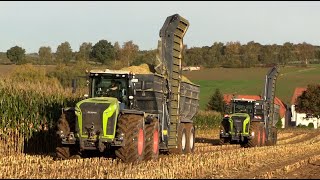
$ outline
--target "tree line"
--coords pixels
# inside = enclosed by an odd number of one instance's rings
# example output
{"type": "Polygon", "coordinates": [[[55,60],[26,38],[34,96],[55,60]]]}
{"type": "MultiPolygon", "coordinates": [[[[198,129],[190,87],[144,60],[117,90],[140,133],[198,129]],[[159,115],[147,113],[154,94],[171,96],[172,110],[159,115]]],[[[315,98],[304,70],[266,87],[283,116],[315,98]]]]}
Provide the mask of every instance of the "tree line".
{"type": "MultiPolygon", "coordinates": [[[[214,42],[212,46],[194,47],[188,48],[187,45],[184,45],[182,66],[203,66],[208,68],[217,67],[238,67],[242,68],[273,65],[278,64],[285,66],[289,64],[294,64],[305,65],[309,63],[320,63],[320,47],[303,42],[298,44],[287,42],[282,45],[262,45],[256,42],[252,41],[242,45],[240,42],[227,42],[226,44],[219,42],[214,42]]],[[[138,65],[142,63],[147,63],[152,64],[155,62],[157,50],[140,50],[138,46],[131,41],[125,42],[120,46],[119,42],[112,43],[106,40],[101,40],[94,44],[87,42],[83,42],[80,46],[78,51],[73,51],[69,42],[62,42],[57,48],[56,52],[52,52],[51,47],[47,46],[40,47],[38,52],[30,55],[26,59],[25,49],[19,46],[15,46],[7,50],[6,55],[11,62],[17,64],[31,63],[38,64],[48,64],[69,63],[75,61],[85,61],[102,64],[123,66],[138,65]]]]}
{"type": "Polygon", "coordinates": [[[316,46],[303,42],[304,43],[295,44],[287,42],[282,45],[262,45],[253,41],[252,41],[242,45],[238,42],[229,42],[225,44],[220,42],[216,42],[211,46],[198,47],[194,47],[189,49],[186,48],[185,57],[185,61],[186,65],[191,66],[195,66],[202,65],[209,68],[216,67],[245,67],[267,66],[271,65],[278,64],[285,66],[289,64],[300,64],[302,65],[310,63],[318,63],[320,58],[320,47],[316,46]]]}

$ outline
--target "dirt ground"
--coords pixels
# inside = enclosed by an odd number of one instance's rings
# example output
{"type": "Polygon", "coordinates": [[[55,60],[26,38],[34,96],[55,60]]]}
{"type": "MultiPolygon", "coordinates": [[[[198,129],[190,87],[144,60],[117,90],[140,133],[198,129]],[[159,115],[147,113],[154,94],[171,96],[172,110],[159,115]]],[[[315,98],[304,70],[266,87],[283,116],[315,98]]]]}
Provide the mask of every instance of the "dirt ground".
{"type": "Polygon", "coordinates": [[[310,162],[305,165],[306,166],[301,167],[295,171],[288,173],[284,176],[278,178],[289,179],[319,179],[320,177],[320,160],[315,161],[317,162],[310,162]]]}

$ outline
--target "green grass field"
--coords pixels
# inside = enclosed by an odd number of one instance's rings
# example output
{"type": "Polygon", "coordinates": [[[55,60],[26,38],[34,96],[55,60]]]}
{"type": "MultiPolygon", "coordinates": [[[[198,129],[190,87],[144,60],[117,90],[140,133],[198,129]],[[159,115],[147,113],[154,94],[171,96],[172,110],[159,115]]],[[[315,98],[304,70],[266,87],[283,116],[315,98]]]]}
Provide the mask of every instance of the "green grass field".
{"type": "MultiPolygon", "coordinates": [[[[270,68],[228,68],[230,69],[222,68],[213,68],[211,69],[205,69],[198,71],[184,72],[184,75],[188,78],[193,82],[200,85],[200,108],[204,109],[208,101],[210,96],[212,95],[216,88],[219,88],[221,92],[227,94],[231,93],[236,94],[258,95],[262,94],[264,86],[265,78],[266,73],[268,72],[270,68]]],[[[309,84],[316,84],[320,82],[320,65],[311,65],[308,67],[288,67],[280,68],[280,72],[277,80],[276,87],[276,96],[280,98],[284,103],[291,105],[291,99],[293,95],[295,87],[305,87],[309,84]]]]}

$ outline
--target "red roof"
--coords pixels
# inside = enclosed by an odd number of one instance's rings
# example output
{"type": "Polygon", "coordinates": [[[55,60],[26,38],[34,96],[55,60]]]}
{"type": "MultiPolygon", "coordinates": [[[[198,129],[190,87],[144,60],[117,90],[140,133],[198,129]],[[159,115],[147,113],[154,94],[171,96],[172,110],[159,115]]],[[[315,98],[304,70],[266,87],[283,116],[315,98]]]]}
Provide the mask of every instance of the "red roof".
{"type": "MultiPolygon", "coordinates": [[[[276,104],[280,106],[280,112],[279,112],[281,117],[284,117],[286,112],[286,107],[284,103],[277,97],[275,97],[274,102],[276,104]]],[[[261,96],[257,95],[236,95],[235,98],[240,98],[249,99],[260,100],[261,98],[261,96]]],[[[232,94],[224,94],[224,101],[228,104],[230,103],[233,96],[232,94]]]]}
{"type": "Polygon", "coordinates": [[[302,96],[302,93],[308,88],[302,87],[297,87],[294,92],[291,100],[291,104],[295,104],[297,99],[301,94],[302,96]]]}

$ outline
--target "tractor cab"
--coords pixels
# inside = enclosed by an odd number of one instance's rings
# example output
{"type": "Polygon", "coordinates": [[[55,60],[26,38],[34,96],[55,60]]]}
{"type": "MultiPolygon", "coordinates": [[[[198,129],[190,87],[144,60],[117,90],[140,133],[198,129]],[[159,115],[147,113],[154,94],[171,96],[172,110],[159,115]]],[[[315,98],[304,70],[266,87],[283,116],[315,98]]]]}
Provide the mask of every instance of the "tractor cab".
{"type": "Polygon", "coordinates": [[[240,98],[242,99],[232,99],[231,106],[231,110],[230,114],[240,113],[244,113],[249,115],[251,119],[259,120],[263,120],[263,102],[262,100],[248,99],[240,98]]]}
{"type": "Polygon", "coordinates": [[[101,97],[111,98],[116,98],[120,104],[120,109],[130,109],[133,103],[131,101],[133,98],[133,82],[137,82],[137,79],[134,79],[134,75],[130,72],[128,71],[112,70],[107,69],[105,70],[91,70],[89,74],[89,96],[90,98],[101,97]]]}
{"type": "Polygon", "coordinates": [[[253,117],[254,111],[254,106],[255,100],[251,99],[245,99],[241,98],[243,99],[233,99],[232,102],[232,113],[245,113],[247,114],[251,117],[253,117]]]}

